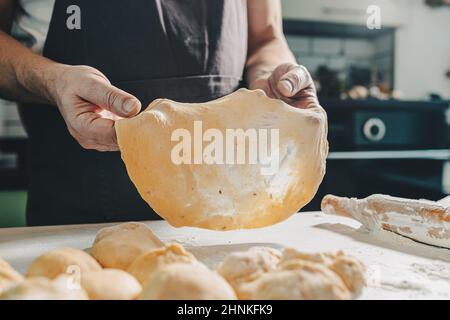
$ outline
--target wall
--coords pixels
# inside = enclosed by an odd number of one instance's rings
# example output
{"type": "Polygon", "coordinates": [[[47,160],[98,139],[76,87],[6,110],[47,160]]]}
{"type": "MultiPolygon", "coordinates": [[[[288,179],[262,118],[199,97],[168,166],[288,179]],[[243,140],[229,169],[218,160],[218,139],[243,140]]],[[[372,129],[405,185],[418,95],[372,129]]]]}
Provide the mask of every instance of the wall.
{"type": "Polygon", "coordinates": [[[445,77],[445,72],[450,69],[450,39],[449,35],[450,27],[450,8],[445,8],[433,9],[425,6],[423,0],[409,0],[408,15],[408,21],[396,31],[395,78],[395,85],[397,89],[403,92],[405,98],[410,99],[422,99],[431,92],[435,92],[440,94],[450,100],[450,79],[445,77]]]}

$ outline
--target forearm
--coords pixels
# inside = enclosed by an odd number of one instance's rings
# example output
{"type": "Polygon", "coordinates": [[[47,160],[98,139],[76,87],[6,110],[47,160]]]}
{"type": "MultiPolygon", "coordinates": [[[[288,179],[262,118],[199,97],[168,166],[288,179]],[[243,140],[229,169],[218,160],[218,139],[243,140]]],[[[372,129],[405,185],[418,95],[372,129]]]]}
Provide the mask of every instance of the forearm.
{"type": "Polygon", "coordinates": [[[259,87],[254,83],[259,79],[269,75],[278,66],[285,63],[296,63],[295,58],[288,46],[283,32],[281,4],[279,0],[247,0],[248,20],[249,25],[248,30],[248,54],[246,68],[247,81],[250,88],[259,87]]]}
{"type": "Polygon", "coordinates": [[[296,59],[289,48],[284,37],[285,36],[278,36],[270,39],[261,44],[249,54],[246,67],[247,79],[248,85],[250,89],[254,89],[257,80],[269,76],[276,67],[284,63],[296,63],[296,59]]]}
{"type": "Polygon", "coordinates": [[[33,102],[54,104],[53,94],[51,89],[55,80],[55,75],[59,65],[56,63],[33,52],[5,33],[0,30],[0,75],[0,97],[20,102],[33,102]]]}

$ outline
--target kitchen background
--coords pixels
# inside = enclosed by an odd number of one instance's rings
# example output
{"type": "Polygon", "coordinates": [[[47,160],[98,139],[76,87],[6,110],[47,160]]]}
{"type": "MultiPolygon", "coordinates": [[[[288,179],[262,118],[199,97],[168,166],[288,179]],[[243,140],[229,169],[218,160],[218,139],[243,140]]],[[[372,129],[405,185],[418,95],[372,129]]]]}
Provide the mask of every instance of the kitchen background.
{"type": "MultiPolygon", "coordinates": [[[[300,63],[310,70],[318,86],[320,99],[329,116],[329,127],[330,153],[326,177],[315,199],[303,210],[317,210],[324,194],[331,193],[341,195],[362,197],[374,193],[386,193],[399,196],[437,200],[450,193],[450,152],[449,148],[450,100],[450,0],[377,0],[373,1],[331,0],[282,0],[285,32],[290,46],[300,63]],[[379,6],[381,17],[381,29],[368,29],[366,23],[369,15],[366,9],[371,5],[379,6]]],[[[16,106],[13,102],[0,101],[0,227],[24,225],[27,178],[26,135],[21,125],[16,106]]]]}

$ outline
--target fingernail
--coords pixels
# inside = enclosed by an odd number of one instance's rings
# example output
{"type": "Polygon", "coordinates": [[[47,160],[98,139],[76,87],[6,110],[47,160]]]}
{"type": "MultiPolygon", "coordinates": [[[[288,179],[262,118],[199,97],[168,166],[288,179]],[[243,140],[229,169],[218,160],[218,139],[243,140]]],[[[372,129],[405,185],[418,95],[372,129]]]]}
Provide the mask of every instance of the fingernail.
{"type": "Polygon", "coordinates": [[[123,107],[125,112],[128,114],[128,113],[132,113],[135,109],[137,103],[136,100],[132,99],[130,99],[126,101],[123,107]]]}
{"type": "Polygon", "coordinates": [[[292,93],[293,89],[293,85],[292,84],[289,80],[285,79],[286,80],[281,80],[279,83],[279,89],[280,89],[287,93],[292,93]]]}

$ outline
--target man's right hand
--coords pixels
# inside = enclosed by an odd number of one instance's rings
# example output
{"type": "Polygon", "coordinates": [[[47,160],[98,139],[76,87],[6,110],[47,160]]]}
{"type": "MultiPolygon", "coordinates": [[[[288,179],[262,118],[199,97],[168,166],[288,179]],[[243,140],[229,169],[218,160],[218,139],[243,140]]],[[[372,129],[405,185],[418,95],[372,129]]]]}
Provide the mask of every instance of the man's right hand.
{"type": "Polygon", "coordinates": [[[76,139],[83,148],[101,151],[114,151],[118,150],[117,140],[114,126],[115,120],[136,115],[141,110],[141,104],[137,98],[130,94],[113,86],[101,72],[88,66],[71,66],[58,64],[52,66],[51,75],[48,79],[47,87],[52,100],[58,107],[65,121],[70,134],[76,139]]]}

